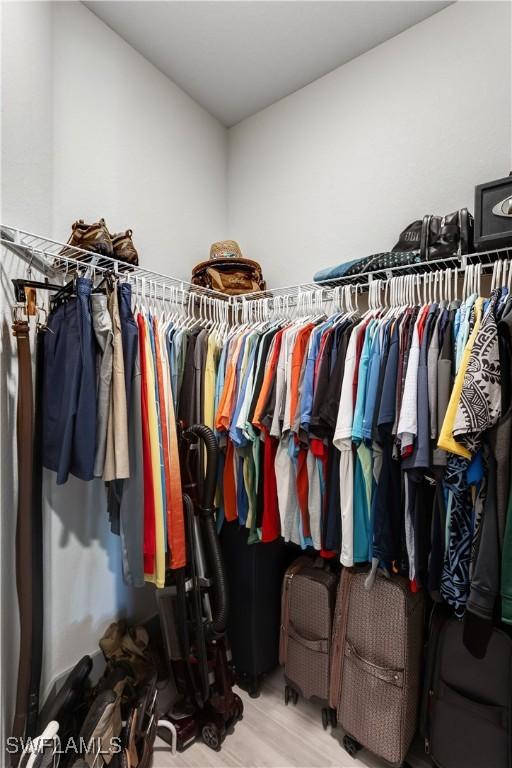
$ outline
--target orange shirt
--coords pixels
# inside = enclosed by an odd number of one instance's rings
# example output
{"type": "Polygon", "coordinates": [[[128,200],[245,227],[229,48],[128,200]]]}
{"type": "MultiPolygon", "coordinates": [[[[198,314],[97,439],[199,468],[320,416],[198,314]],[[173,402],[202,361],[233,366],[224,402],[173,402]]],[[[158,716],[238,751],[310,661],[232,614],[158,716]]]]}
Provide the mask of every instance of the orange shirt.
{"type": "Polygon", "coordinates": [[[308,324],[298,332],[292,352],[290,394],[290,423],[292,430],[298,405],[300,376],[304,357],[308,346],[309,339],[315,324],[308,324]]]}
{"type": "Polygon", "coordinates": [[[173,404],[170,404],[168,417],[165,399],[160,339],[157,317],[153,317],[153,321],[157,370],[157,382],[158,386],[162,435],[166,497],[167,535],[170,552],[170,567],[174,569],[182,567],[186,564],[186,548],[184,522],[181,480],[174,411],[173,404]]]}
{"type": "Polygon", "coordinates": [[[278,331],[274,339],[271,352],[270,351],[263,380],[253,416],[252,424],[263,431],[263,425],[261,421],[262,415],[268,399],[271,387],[275,377],[281,346],[284,329],[278,331]]]}
{"type": "MultiPolygon", "coordinates": [[[[239,338],[232,341],[232,351],[227,366],[226,376],[215,419],[215,428],[220,432],[228,432],[233,413],[236,385],[236,368],[244,334],[242,333],[239,338]]],[[[227,441],[223,477],[223,495],[225,516],[227,521],[231,521],[237,519],[237,503],[236,480],[234,465],[234,451],[232,442],[228,437],[227,441]]]]}
{"type": "Polygon", "coordinates": [[[242,341],[244,337],[242,333],[239,338],[233,341],[233,352],[229,362],[223,389],[215,419],[215,428],[219,431],[228,431],[233,413],[236,382],[236,368],[242,341]]]}

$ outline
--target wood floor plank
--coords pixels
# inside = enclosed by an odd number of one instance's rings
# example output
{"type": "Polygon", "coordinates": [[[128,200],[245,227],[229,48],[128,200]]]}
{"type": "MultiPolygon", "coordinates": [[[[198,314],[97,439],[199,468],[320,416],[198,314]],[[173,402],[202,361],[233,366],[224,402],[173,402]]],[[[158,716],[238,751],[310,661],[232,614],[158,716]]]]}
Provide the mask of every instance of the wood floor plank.
{"type": "MultiPolygon", "coordinates": [[[[153,768],[362,768],[385,768],[386,764],[366,751],[362,751],[355,759],[350,757],[342,746],[343,733],[340,728],[323,730],[320,707],[301,698],[296,706],[284,704],[284,684],[281,671],[279,670],[264,681],[261,694],[257,699],[252,699],[243,691],[238,690],[244,702],[244,719],[236,724],[234,732],[226,737],[220,752],[214,752],[199,741],[182,753],[172,756],[162,741],[157,740],[157,750],[154,756],[153,768]]],[[[421,745],[417,744],[409,757],[410,764],[416,768],[427,768],[429,762],[421,753],[421,745]]]]}

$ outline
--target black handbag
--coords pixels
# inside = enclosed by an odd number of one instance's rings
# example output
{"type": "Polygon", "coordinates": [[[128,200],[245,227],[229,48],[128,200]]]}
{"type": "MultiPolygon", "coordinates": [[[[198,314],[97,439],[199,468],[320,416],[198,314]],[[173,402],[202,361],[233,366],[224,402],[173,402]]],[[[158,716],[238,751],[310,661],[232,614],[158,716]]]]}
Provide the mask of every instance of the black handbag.
{"type": "Polygon", "coordinates": [[[466,207],[445,216],[425,215],[423,219],[414,221],[401,232],[398,241],[391,251],[375,254],[357,262],[346,274],[353,275],[399,267],[405,267],[420,263],[466,254],[473,250],[473,218],[466,207]]]}
{"type": "Polygon", "coordinates": [[[468,254],[473,248],[473,218],[466,207],[442,217],[431,215],[424,216],[421,229],[420,251],[421,261],[430,261],[452,256],[468,254]]]}

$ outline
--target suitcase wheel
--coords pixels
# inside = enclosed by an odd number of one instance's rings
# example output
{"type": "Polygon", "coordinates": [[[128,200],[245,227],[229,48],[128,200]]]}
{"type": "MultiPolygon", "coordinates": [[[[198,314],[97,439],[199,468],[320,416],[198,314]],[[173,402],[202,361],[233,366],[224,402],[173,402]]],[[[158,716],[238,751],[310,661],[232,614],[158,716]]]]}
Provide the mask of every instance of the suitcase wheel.
{"type": "Polygon", "coordinates": [[[203,726],[201,734],[204,743],[210,748],[216,751],[220,751],[221,747],[222,739],[222,734],[216,724],[212,722],[208,722],[203,726]]]}
{"type": "Polygon", "coordinates": [[[355,757],[358,752],[362,749],[362,745],[350,736],[346,734],[343,738],[343,745],[348,754],[352,757],[355,757]]]}
{"type": "Polygon", "coordinates": [[[325,708],[322,708],[322,721],[323,729],[326,730],[330,721],[330,714],[329,709],[325,708]]]}
{"type": "Polygon", "coordinates": [[[285,706],[291,701],[295,705],[297,704],[299,696],[297,691],[287,684],[286,683],[284,694],[285,706]]]}
{"type": "Polygon", "coordinates": [[[255,679],[256,680],[252,681],[248,689],[249,696],[252,698],[257,698],[259,697],[261,692],[259,680],[255,679]]]}
{"type": "Polygon", "coordinates": [[[244,706],[243,708],[243,702],[239,696],[235,694],[234,718],[234,719],[240,721],[243,719],[244,706]]]}
{"type": "Polygon", "coordinates": [[[329,717],[331,726],[334,728],[337,726],[337,714],[336,709],[330,708],[329,709],[329,717]]]}

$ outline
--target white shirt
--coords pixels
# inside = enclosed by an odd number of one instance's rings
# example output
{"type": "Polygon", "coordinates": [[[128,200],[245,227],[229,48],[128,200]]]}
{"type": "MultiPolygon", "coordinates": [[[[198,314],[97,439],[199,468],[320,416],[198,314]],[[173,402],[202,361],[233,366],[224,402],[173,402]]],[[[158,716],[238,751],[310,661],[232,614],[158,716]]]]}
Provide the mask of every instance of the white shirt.
{"type": "Polygon", "coordinates": [[[401,442],[401,450],[413,444],[417,434],[417,383],[420,352],[419,335],[418,325],[424,310],[420,310],[415,324],[408,361],[400,414],[397,435],[401,442]]]}

